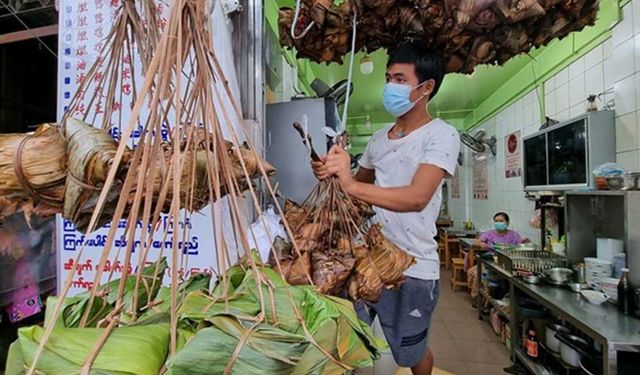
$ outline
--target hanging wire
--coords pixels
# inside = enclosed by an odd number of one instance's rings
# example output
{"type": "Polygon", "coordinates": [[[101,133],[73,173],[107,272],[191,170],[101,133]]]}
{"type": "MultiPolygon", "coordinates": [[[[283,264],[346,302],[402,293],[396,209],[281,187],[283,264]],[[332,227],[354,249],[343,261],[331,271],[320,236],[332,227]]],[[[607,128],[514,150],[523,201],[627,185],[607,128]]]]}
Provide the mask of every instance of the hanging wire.
{"type": "Polygon", "coordinates": [[[311,29],[314,25],[315,21],[310,22],[310,23],[303,31],[300,35],[296,36],[295,33],[295,28],[297,24],[301,8],[300,0],[296,0],[296,6],[294,14],[294,18],[292,24],[290,32],[291,37],[296,40],[304,37],[311,29]]]}
{"type": "Polygon", "coordinates": [[[39,37],[32,30],[18,15],[11,7],[4,2],[4,0],[0,0],[0,4],[5,8],[24,26],[26,30],[31,32],[32,34],[45,49],[47,50],[57,59],[58,57],[56,53],[39,37]]]}
{"type": "Polygon", "coordinates": [[[348,113],[349,100],[351,92],[352,81],[354,60],[355,60],[357,27],[357,14],[354,10],[353,19],[352,37],[351,46],[351,56],[349,66],[349,70],[347,82],[346,97],[343,109],[343,114],[342,119],[341,126],[338,130],[338,133],[341,133],[346,130],[347,121],[348,113]]]}

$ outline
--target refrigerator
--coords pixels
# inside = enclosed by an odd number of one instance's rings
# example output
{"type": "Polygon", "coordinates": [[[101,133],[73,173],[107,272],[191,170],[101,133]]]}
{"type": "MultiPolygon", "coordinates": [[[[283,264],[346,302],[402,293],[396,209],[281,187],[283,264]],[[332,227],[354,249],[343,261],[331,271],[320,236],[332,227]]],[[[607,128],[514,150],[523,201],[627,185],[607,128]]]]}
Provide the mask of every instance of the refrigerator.
{"type": "Polygon", "coordinates": [[[308,131],[316,152],[321,155],[325,154],[330,146],[330,139],[320,130],[324,127],[336,128],[340,122],[336,102],[331,98],[303,98],[281,103],[269,104],[266,109],[266,127],[265,142],[266,158],[277,170],[275,178],[278,184],[279,193],[284,197],[302,203],[318,182],[311,169],[309,152],[303,143],[300,135],[293,127],[294,121],[303,124],[303,115],[307,116],[308,131]]]}

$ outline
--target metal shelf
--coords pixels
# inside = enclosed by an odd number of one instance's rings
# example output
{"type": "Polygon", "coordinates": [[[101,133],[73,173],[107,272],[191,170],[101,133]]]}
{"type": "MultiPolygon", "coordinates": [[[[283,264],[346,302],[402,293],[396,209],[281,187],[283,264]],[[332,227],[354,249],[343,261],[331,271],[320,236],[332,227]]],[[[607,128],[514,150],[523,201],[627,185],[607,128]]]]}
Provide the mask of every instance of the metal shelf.
{"type": "Polygon", "coordinates": [[[510,314],[511,313],[506,311],[502,305],[495,299],[491,297],[486,289],[481,289],[480,288],[479,293],[483,298],[484,300],[489,302],[492,306],[496,307],[498,312],[498,315],[508,320],[509,322],[511,319],[510,314]]]}
{"type": "Polygon", "coordinates": [[[516,346],[515,350],[515,354],[516,356],[532,374],[539,375],[545,375],[545,371],[544,373],[542,369],[540,369],[541,366],[536,363],[526,356],[522,349],[516,346]]]}
{"type": "Polygon", "coordinates": [[[594,196],[623,196],[627,194],[633,194],[640,193],[640,191],[634,190],[625,191],[621,190],[591,190],[589,191],[567,191],[564,195],[571,195],[594,196]]]}

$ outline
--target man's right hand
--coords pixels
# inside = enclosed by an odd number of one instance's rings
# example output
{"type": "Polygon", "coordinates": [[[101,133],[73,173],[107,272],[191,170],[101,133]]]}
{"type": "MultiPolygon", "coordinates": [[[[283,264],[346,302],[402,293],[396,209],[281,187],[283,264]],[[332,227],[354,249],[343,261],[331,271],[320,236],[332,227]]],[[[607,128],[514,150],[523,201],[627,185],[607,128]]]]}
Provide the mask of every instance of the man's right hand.
{"type": "Polygon", "coordinates": [[[311,166],[314,174],[318,180],[323,180],[329,177],[330,175],[326,166],[326,155],[322,155],[321,157],[321,161],[311,161],[311,166]]]}

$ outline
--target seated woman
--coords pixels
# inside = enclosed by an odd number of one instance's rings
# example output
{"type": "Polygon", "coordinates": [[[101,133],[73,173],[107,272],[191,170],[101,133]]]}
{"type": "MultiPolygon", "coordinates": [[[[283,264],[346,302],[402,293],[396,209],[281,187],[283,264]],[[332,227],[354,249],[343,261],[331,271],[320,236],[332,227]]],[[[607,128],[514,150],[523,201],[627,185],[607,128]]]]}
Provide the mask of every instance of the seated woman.
{"type": "Polygon", "coordinates": [[[507,213],[499,212],[493,216],[494,225],[494,229],[482,233],[476,241],[477,246],[484,249],[494,249],[494,245],[517,245],[523,242],[521,236],[515,231],[508,229],[510,219],[507,213]]]}
{"type": "MultiPolygon", "coordinates": [[[[503,212],[498,212],[493,216],[494,225],[494,229],[482,233],[475,243],[475,246],[484,249],[494,250],[494,245],[517,245],[524,242],[528,242],[527,238],[523,240],[519,233],[508,228],[510,220],[509,215],[503,212]]],[[[477,274],[477,265],[475,265],[467,270],[467,275],[468,287],[471,292],[472,300],[475,300],[478,294],[478,285],[476,280],[477,274]]],[[[468,263],[466,259],[464,263],[468,263]]]]}

